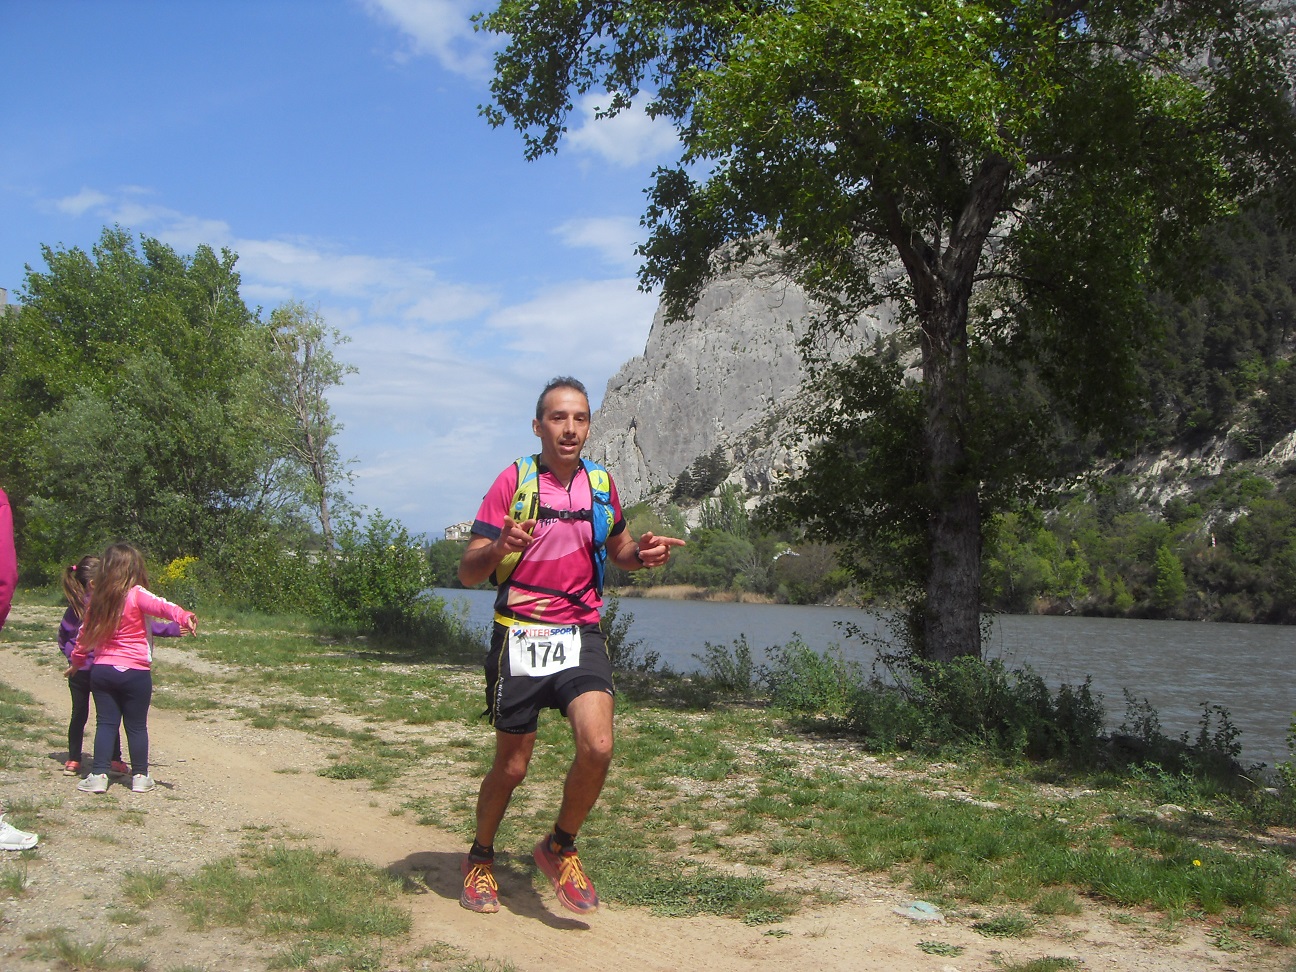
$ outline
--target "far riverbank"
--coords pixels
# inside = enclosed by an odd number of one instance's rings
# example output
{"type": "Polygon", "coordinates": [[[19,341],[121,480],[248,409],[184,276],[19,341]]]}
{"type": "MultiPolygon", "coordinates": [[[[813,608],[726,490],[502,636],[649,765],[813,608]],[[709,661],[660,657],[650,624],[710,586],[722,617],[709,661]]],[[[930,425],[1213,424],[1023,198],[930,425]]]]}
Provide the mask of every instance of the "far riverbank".
{"type": "Polygon", "coordinates": [[[609,592],[626,599],[652,599],[702,601],[720,603],[773,604],[782,603],[770,596],[746,591],[716,590],[693,585],[684,585],[657,585],[646,587],[625,586],[617,588],[610,588],[609,592]]]}

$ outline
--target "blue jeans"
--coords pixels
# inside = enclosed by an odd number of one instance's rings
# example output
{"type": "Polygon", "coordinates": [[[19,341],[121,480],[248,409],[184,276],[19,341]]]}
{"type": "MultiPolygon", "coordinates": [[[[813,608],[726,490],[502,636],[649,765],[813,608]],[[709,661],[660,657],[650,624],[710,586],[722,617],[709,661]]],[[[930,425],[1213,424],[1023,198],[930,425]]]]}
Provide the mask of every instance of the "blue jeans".
{"type": "Polygon", "coordinates": [[[91,687],[97,715],[93,770],[94,774],[106,774],[109,768],[109,757],[120,726],[124,725],[133,774],[147,774],[149,761],[147,718],[153,688],[151,671],[129,669],[120,671],[112,665],[96,664],[91,667],[91,687]]]}

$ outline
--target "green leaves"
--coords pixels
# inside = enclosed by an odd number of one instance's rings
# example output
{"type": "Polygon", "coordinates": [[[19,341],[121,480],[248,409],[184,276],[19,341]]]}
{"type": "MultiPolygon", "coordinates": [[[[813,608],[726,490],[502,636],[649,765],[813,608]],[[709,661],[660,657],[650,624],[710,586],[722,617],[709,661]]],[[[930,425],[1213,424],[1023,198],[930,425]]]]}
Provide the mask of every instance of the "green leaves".
{"type": "Polygon", "coordinates": [[[272,426],[265,389],[268,347],[262,325],[240,299],[234,254],[201,246],[187,259],[159,241],[108,228],[91,252],[44,248],[47,270],[29,270],[20,311],[0,318],[0,410],[9,447],[0,458],[0,474],[18,509],[25,575],[32,581],[114,538],[130,539],[163,559],[183,553],[203,555],[261,503],[270,459],[266,430],[272,426]]]}
{"type": "Polygon", "coordinates": [[[1198,283],[1200,230],[1261,185],[1296,175],[1296,134],[1281,36],[1253,0],[1189,0],[1168,6],[1143,0],[1064,5],[1038,0],[816,0],[740,2],[617,0],[507,0],[481,23],[509,39],[497,59],[490,118],[523,131],[529,157],[557,149],[574,95],[605,90],[612,112],[656,91],[649,110],[674,122],[682,145],[678,163],[658,171],[649,195],[642,284],[660,287],[669,313],[682,318],[713,276],[759,251],[776,254],[786,272],[826,306],[825,323],[841,336],[857,334],[860,312],[889,297],[915,325],[923,385],[905,388],[898,368],[883,381],[863,367],[858,387],[830,385],[807,429],[822,440],[785,506],[821,539],[854,540],[849,549],[887,549],[895,584],[926,584],[928,620],[945,656],[974,651],[981,504],[1035,489],[1048,475],[1042,431],[1064,422],[1108,436],[1127,430],[1141,393],[1133,361],[1160,334],[1161,322],[1149,296],[1157,286],[1198,283]],[[1025,448],[1005,432],[1027,429],[1025,448]]]}

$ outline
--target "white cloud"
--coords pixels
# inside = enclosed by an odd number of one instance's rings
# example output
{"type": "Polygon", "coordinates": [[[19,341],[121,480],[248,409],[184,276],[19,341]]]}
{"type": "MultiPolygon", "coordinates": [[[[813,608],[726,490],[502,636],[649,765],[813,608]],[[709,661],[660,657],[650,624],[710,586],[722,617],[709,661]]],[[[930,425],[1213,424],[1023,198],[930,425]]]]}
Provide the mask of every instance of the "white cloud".
{"type": "Polygon", "coordinates": [[[227,222],[186,215],[163,205],[144,201],[153,191],[141,186],[129,185],[118,187],[110,192],[84,186],[76,195],[56,199],[53,206],[60,211],[79,218],[90,212],[102,221],[118,224],[133,230],[146,232],[183,252],[191,252],[200,244],[204,243],[218,247],[232,243],[232,234],[227,222]]]}
{"type": "Polygon", "coordinates": [[[378,323],[351,331],[353,342],[341,348],[338,355],[360,369],[329,397],[345,428],[337,440],[341,454],[360,456],[355,468],[355,500],[435,535],[448,524],[471,518],[491,480],[509,461],[532,447],[529,419],[537,392],[550,375],[515,353],[475,359],[462,351],[463,333],[443,330],[435,331],[378,323]]]}
{"type": "Polygon", "coordinates": [[[287,240],[262,240],[240,239],[233,244],[239,254],[241,271],[257,280],[355,298],[399,288],[419,289],[435,282],[436,276],[431,270],[409,261],[363,255],[330,252],[320,247],[287,240]]]}
{"type": "Polygon", "coordinates": [[[654,296],[640,292],[633,277],[599,281],[574,281],[548,289],[529,300],[501,310],[488,317],[487,325],[506,337],[510,349],[528,360],[544,363],[545,378],[557,373],[572,373],[589,383],[596,408],[601,390],[594,392],[594,376],[609,377],[622,363],[643,351],[657,302],[654,296]]]}
{"type": "MultiPolygon", "coordinates": [[[[234,242],[233,234],[228,223],[222,220],[206,219],[178,214],[167,211],[165,217],[167,221],[166,227],[158,232],[158,238],[182,253],[192,253],[199,245],[206,244],[219,250],[222,246],[232,246],[234,242]]],[[[133,225],[124,220],[117,220],[124,225],[133,225]]]]}
{"type": "Polygon", "coordinates": [[[610,100],[607,95],[587,94],[580,99],[575,108],[582,122],[567,134],[569,145],[578,151],[589,153],[620,166],[629,167],[657,160],[677,150],[678,140],[672,125],[666,119],[652,119],[636,104],[611,118],[598,119],[596,115],[600,107],[606,107],[610,100]]]}
{"type": "Polygon", "coordinates": [[[75,195],[62,198],[55,201],[55,205],[58,210],[74,216],[80,216],[92,209],[102,208],[110,199],[101,192],[83,186],[80,192],[75,195]]]}
{"type": "Polygon", "coordinates": [[[446,70],[478,79],[488,75],[491,66],[492,36],[475,32],[469,17],[484,6],[479,0],[367,0],[365,5],[370,12],[402,31],[410,43],[410,48],[395,55],[401,60],[420,55],[432,55],[446,70]]]}
{"type": "Polygon", "coordinates": [[[629,269],[637,268],[639,260],[634,250],[646,233],[636,219],[625,217],[595,217],[570,220],[560,225],[554,232],[568,246],[595,249],[608,264],[629,269]]]}

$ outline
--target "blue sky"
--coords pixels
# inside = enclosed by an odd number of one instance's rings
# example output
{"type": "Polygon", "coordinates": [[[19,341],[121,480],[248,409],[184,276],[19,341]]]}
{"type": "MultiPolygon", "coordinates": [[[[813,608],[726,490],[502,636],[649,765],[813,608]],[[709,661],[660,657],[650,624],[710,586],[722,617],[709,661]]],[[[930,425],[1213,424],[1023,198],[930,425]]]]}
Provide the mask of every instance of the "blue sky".
{"type": "Polygon", "coordinates": [[[0,1],[0,91],[4,91],[0,168],[0,283],[17,302],[28,266],[42,270],[41,246],[90,249],[108,224],[160,239],[187,255],[204,243],[238,252],[244,300],[266,314],[285,299],[304,300],[351,339],[338,356],[360,370],[330,397],[344,428],[340,450],[354,459],[353,500],[431,536],[473,513],[492,476],[535,443],[528,423],[539,388],[552,375],[571,373],[587,383],[596,408],[608,380],[622,363],[643,350],[657,299],[636,289],[634,247],[652,168],[674,157],[674,133],[634,112],[595,125],[592,101],[578,106],[559,154],[528,164],[518,132],[490,128],[477,111],[488,98],[492,38],[472,32],[469,16],[488,0],[232,0],[222,3],[0,1]]]}

